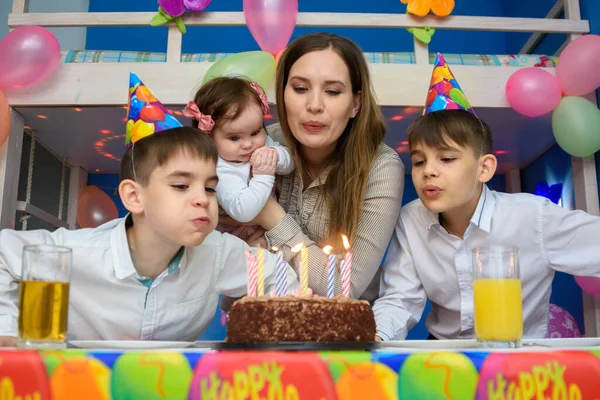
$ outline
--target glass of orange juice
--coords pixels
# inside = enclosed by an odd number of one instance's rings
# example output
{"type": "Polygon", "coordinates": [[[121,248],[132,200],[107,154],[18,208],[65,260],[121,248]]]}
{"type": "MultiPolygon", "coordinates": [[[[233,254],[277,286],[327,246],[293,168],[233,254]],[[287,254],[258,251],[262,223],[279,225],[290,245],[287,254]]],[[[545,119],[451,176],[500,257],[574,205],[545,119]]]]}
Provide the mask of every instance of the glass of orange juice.
{"type": "Polygon", "coordinates": [[[46,348],[57,349],[66,347],[67,322],[69,302],[69,293],[72,252],[71,248],[49,245],[24,246],[22,264],[22,274],[20,284],[18,328],[18,340],[17,347],[24,348],[46,348]]]}
{"type": "Polygon", "coordinates": [[[523,319],[521,285],[519,266],[519,251],[517,247],[492,246],[475,248],[472,252],[473,266],[474,326],[477,339],[480,344],[485,347],[502,347],[513,348],[520,347],[523,331],[523,319]]]}

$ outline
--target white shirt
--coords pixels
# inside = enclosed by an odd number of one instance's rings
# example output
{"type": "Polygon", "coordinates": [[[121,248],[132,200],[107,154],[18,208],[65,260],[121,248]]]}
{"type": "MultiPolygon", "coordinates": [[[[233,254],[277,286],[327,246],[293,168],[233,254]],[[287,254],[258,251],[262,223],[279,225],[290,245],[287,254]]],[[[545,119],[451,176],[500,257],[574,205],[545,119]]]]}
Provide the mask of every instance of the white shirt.
{"type": "MultiPolygon", "coordinates": [[[[217,199],[219,204],[227,214],[238,222],[245,223],[253,220],[263,208],[272,192],[276,177],[269,175],[255,175],[250,179],[251,162],[240,163],[227,161],[219,157],[217,164],[217,173],[219,180],[217,187],[217,199]]],[[[286,175],[294,171],[295,164],[289,149],[275,141],[267,135],[265,146],[274,148],[278,151],[279,159],[276,168],[276,174],[286,175]]]]}
{"type": "MultiPolygon", "coordinates": [[[[135,269],[129,252],[125,229],[125,219],[116,219],[94,229],[67,230],[62,228],[52,232],[40,230],[23,232],[5,229],[0,232],[0,336],[17,336],[18,296],[21,267],[22,247],[27,244],[55,244],[72,248],[72,265],[68,322],[68,337],[72,340],[162,340],[193,341],[200,336],[215,314],[220,293],[232,297],[241,297],[247,293],[247,275],[245,250],[249,249],[245,242],[233,236],[216,232],[210,233],[201,246],[184,248],[178,265],[171,266],[153,282],[139,276],[135,269]]],[[[265,293],[274,289],[275,258],[271,253],[265,252],[265,293]]],[[[288,265],[287,281],[291,290],[299,287],[296,275],[288,265]]]]}
{"type": "Polygon", "coordinates": [[[463,240],[450,234],[440,225],[438,215],[427,210],[419,199],[403,207],[384,267],[381,283],[381,297],[374,305],[378,334],[385,340],[403,340],[408,332],[421,318],[427,298],[433,307],[426,320],[426,326],[430,333],[439,338],[474,338],[471,248],[495,245],[519,247],[523,302],[524,338],[542,338],[546,336],[551,286],[555,270],[575,275],[600,277],[600,218],[578,210],[572,211],[561,208],[544,198],[524,193],[508,194],[491,191],[485,186],[463,240]]]}

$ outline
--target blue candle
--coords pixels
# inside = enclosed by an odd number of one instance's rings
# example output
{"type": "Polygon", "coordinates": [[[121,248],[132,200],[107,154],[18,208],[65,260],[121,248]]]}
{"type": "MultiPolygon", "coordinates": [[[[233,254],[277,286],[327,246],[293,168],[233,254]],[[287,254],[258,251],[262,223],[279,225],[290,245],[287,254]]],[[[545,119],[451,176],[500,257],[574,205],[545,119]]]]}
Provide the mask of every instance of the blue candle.
{"type": "Polygon", "coordinates": [[[282,296],[286,295],[288,290],[286,272],[286,264],[284,260],[282,252],[279,252],[277,247],[273,247],[273,250],[277,253],[276,274],[276,296],[282,296]]]}
{"type": "Polygon", "coordinates": [[[330,254],[333,250],[332,246],[327,246],[322,249],[328,256],[328,282],[327,297],[332,299],[335,295],[335,258],[336,258],[334,254],[330,254]]]}

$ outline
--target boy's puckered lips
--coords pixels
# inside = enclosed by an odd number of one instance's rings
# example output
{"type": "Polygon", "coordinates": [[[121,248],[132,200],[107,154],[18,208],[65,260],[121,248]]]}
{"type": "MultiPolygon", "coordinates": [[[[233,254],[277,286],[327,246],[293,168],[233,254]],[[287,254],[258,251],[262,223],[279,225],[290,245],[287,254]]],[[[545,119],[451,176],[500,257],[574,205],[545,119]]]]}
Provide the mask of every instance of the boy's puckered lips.
{"type": "Polygon", "coordinates": [[[437,186],[429,184],[424,186],[422,191],[425,196],[428,197],[436,197],[440,195],[443,191],[442,189],[437,186]]]}
{"type": "Polygon", "coordinates": [[[197,227],[204,227],[209,226],[211,221],[209,217],[200,217],[193,219],[192,223],[193,222],[197,227]]]}

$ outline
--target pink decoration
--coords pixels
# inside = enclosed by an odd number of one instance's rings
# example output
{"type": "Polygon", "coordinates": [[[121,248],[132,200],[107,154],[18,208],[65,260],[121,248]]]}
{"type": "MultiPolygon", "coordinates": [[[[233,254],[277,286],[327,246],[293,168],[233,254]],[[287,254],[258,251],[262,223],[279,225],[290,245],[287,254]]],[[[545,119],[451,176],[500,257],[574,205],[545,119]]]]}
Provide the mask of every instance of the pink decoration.
{"type": "Polygon", "coordinates": [[[294,29],[298,12],[298,0],[243,0],[243,9],[246,22],[249,29],[254,38],[262,50],[275,56],[286,47],[294,29]]]}
{"type": "Polygon", "coordinates": [[[248,279],[248,286],[247,293],[248,297],[257,297],[258,273],[258,267],[256,258],[252,254],[250,250],[246,252],[247,257],[248,279]]]}
{"type": "Polygon", "coordinates": [[[594,91],[600,87],[600,74],[598,74],[598,69],[600,65],[600,36],[596,35],[585,35],[575,40],[565,47],[560,56],[556,70],[556,76],[565,94],[571,96],[581,96],[594,91]]]}
{"type": "Polygon", "coordinates": [[[22,26],[8,33],[0,42],[0,88],[20,88],[32,86],[46,79],[56,68],[60,59],[60,47],[57,39],[50,31],[38,26],[22,26]]]}
{"type": "Polygon", "coordinates": [[[198,122],[198,128],[202,131],[208,134],[211,132],[215,125],[215,123],[211,116],[201,113],[197,105],[193,101],[189,101],[183,111],[184,116],[189,119],[196,119],[198,122]]]}
{"type": "Polygon", "coordinates": [[[547,338],[569,338],[582,337],[577,323],[573,317],[569,312],[558,306],[550,303],[549,310],[549,320],[548,325],[547,338]]]}
{"type": "Polygon", "coordinates": [[[545,70],[531,67],[521,69],[511,75],[506,85],[506,95],[509,103],[512,108],[519,113],[529,117],[537,117],[548,113],[555,109],[561,101],[562,95],[562,90],[557,79],[545,70]]]}
{"type": "Polygon", "coordinates": [[[600,296],[600,278],[590,277],[574,276],[574,278],[577,283],[582,289],[584,291],[595,296],[600,296]]]}
{"type": "Polygon", "coordinates": [[[342,263],[342,292],[343,296],[350,298],[351,296],[351,274],[352,256],[352,252],[348,251],[342,263]]]}
{"type": "Polygon", "coordinates": [[[261,105],[264,116],[270,113],[270,110],[266,96],[263,91],[261,87],[256,82],[252,82],[250,85],[252,88],[258,95],[261,101],[261,105]]]}
{"type": "Polygon", "coordinates": [[[117,207],[109,196],[96,186],[90,185],[83,189],[79,197],[77,208],[77,222],[81,228],[95,228],[111,220],[118,218],[118,214],[117,207]]]}

